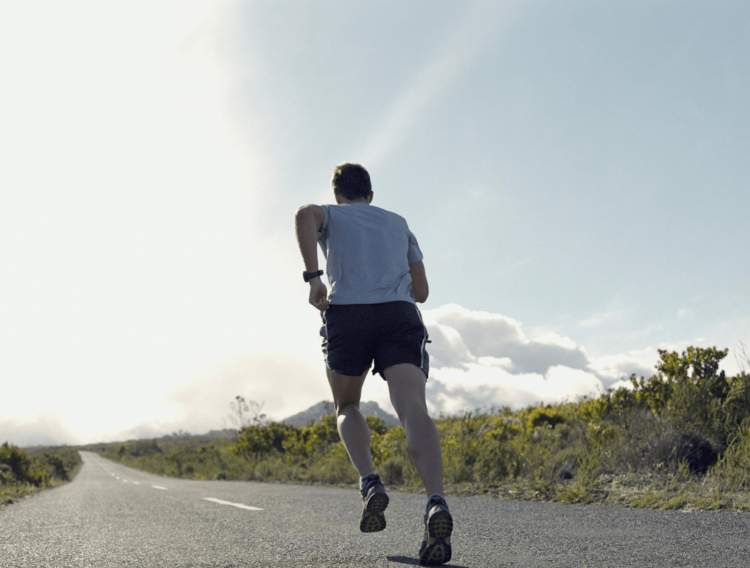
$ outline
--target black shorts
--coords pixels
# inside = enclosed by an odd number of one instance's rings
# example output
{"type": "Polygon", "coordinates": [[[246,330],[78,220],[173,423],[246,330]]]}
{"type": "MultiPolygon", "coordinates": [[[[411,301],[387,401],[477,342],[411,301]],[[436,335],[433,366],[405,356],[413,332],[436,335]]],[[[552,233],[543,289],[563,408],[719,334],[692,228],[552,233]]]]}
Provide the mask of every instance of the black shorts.
{"type": "Polygon", "coordinates": [[[330,304],[326,311],[321,314],[323,325],[320,330],[323,351],[327,368],[344,375],[359,376],[368,370],[374,359],[372,374],[379,373],[385,381],[383,370],[396,363],[411,363],[422,369],[426,381],[429,373],[429,357],[425,347],[430,340],[418,308],[414,303],[405,300],[373,304],[330,304]]]}

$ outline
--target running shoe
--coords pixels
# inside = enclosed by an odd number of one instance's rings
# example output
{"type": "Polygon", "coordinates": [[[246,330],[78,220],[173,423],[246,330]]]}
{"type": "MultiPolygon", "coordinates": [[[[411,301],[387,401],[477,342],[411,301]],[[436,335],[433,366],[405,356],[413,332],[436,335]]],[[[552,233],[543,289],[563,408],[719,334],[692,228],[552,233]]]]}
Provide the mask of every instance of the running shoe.
{"type": "Polygon", "coordinates": [[[384,512],[389,502],[389,498],[381,481],[378,475],[373,473],[362,479],[361,487],[360,491],[363,499],[363,508],[360,526],[361,532],[375,532],[383,530],[386,526],[386,522],[384,512]]]}
{"type": "Polygon", "coordinates": [[[450,538],[453,527],[453,521],[445,499],[438,495],[432,495],[428,501],[424,517],[425,530],[419,553],[419,561],[421,565],[436,566],[448,562],[451,558],[452,552],[450,538]]]}

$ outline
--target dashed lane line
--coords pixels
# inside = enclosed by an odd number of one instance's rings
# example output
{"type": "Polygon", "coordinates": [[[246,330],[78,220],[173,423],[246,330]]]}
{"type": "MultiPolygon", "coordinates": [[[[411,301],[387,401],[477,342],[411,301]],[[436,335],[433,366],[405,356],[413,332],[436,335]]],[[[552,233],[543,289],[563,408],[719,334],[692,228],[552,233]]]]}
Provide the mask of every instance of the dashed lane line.
{"type": "Polygon", "coordinates": [[[223,500],[217,498],[209,497],[202,498],[207,501],[213,502],[219,504],[232,506],[246,510],[261,511],[264,509],[252,506],[251,506],[240,503],[236,503],[223,500]]]}
{"type": "Polygon", "coordinates": [[[167,490],[167,488],[159,485],[152,485],[152,488],[160,490],[167,490]]]}

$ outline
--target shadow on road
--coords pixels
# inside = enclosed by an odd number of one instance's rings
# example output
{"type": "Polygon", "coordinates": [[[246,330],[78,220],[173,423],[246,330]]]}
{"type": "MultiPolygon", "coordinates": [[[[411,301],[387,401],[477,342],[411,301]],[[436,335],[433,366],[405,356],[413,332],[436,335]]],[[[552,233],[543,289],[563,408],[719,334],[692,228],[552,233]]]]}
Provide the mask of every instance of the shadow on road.
{"type": "MultiPolygon", "coordinates": [[[[398,555],[396,556],[387,556],[387,560],[392,562],[396,562],[408,565],[421,566],[417,558],[413,558],[405,556],[398,555]]],[[[441,567],[446,568],[469,568],[461,565],[452,564],[442,564],[441,567]]]]}

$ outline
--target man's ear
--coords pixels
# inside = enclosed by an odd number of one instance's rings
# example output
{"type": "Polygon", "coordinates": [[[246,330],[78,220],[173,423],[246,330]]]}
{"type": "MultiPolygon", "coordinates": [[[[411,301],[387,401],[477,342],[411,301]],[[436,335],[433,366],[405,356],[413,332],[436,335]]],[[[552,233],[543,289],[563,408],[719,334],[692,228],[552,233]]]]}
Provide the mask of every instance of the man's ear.
{"type": "Polygon", "coordinates": [[[368,197],[368,203],[371,203],[375,192],[371,191],[368,197]]]}

